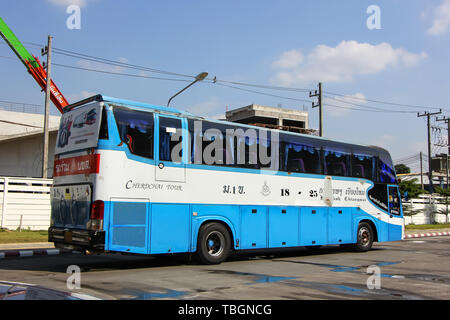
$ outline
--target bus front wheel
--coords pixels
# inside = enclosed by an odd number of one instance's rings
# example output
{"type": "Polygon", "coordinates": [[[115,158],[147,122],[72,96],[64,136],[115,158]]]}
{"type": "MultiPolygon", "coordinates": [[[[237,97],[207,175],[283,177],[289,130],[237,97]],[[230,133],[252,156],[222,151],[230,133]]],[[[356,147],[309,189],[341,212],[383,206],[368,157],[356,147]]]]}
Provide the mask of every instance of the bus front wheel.
{"type": "Polygon", "coordinates": [[[357,236],[357,242],[353,246],[354,251],[360,252],[364,252],[370,250],[372,246],[374,239],[374,235],[372,227],[366,222],[362,222],[358,225],[357,236]]]}
{"type": "Polygon", "coordinates": [[[197,257],[200,262],[206,264],[218,264],[226,260],[230,253],[231,249],[231,238],[229,233],[226,227],[222,224],[213,222],[214,223],[208,223],[202,226],[200,229],[197,242],[197,257]]]}

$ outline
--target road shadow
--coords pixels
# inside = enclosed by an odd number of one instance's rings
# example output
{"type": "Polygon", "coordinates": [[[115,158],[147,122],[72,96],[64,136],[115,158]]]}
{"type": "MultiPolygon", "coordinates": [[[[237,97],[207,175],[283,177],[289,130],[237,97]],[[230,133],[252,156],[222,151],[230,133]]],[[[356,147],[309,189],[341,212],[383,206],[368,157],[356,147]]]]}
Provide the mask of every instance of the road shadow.
{"type": "MultiPolygon", "coordinates": [[[[130,270],[148,268],[158,268],[187,265],[197,265],[201,264],[195,258],[195,254],[182,254],[160,255],[149,256],[115,253],[110,253],[87,255],[80,253],[68,253],[59,255],[51,256],[13,257],[0,260],[0,270],[16,270],[39,271],[62,273],[66,273],[67,267],[71,265],[75,265],[79,266],[82,272],[89,272],[113,270],[130,270]]],[[[288,248],[273,250],[244,251],[232,254],[227,261],[222,263],[241,261],[264,260],[283,258],[338,254],[345,252],[352,252],[352,250],[338,246],[323,246],[319,247],[306,247],[288,248]]],[[[385,250],[382,248],[377,248],[375,247],[371,250],[385,250]]]]}

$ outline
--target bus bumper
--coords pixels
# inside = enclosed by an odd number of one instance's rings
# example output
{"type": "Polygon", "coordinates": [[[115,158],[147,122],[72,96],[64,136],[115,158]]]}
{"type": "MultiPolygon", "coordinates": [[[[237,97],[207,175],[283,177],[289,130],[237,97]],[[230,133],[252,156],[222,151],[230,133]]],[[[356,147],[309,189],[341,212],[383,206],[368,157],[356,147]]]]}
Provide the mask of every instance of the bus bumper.
{"type": "Polygon", "coordinates": [[[105,246],[105,231],[93,230],[70,229],[66,228],[50,227],[48,230],[48,241],[54,243],[56,248],[66,249],[80,251],[90,250],[91,251],[103,251],[105,246]]]}

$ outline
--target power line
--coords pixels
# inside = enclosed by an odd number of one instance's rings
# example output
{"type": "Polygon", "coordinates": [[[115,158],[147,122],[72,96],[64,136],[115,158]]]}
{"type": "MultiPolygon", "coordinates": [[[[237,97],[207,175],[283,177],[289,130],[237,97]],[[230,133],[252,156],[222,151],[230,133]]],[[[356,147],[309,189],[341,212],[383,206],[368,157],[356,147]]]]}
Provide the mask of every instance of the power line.
{"type": "MultiPolygon", "coordinates": [[[[330,99],[346,104],[348,104],[361,107],[361,108],[365,108],[371,110],[376,110],[384,112],[397,113],[416,113],[415,111],[411,111],[393,110],[385,109],[361,104],[357,104],[352,102],[343,100],[327,95],[324,95],[329,99],[330,99]]],[[[351,98],[352,97],[346,96],[344,97],[349,98],[351,98]]]]}
{"type": "Polygon", "coordinates": [[[142,78],[161,80],[172,81],[187,82],[191,82],[190,80],[171,78],[166,78],[149,76],[132,74],[126,73],[117,72],[102,70],[95,69],[89,68],[79,67],[62,64],[53,63],[54,66],[62,67],[67,68],[92,72],[108,74],[133,77],[142,78]]]}
{"type": "MultiPolygon", "coordinates": [[[[133,69],[144,71],[160,73],[164,74],[184,77],[195,78],[195,76],[156,69],[133,64],[131,64],[93,56],[74,52],[67,50],[54,48],[55,53],[85,60],[111,65],[133,69]]],[[[308,92],[312,89],[302,88],[298,88],[277,86],[273,86],[260,84],[248,83],[233,81],[222,80],[216,78],[207,78],[204,80],[208,80],[214,83],[221,82],[219,83],[232,84],[242,86],[246,86],[274,90],[278,90],[300,92],[308,92]]]]}
{"type": "Polygon", "coordinates": [[[266,93],[261,92],[253,90],[247,89],[242,88],[225,84],[219,83],[215,83],[215,84],[226,87],[238,90],[254,93],[269,96],[274,97],[291,100],[305,102],[312,103],[312,101],[304,99],[295,98],[277,95],[266,93]]]}
{"type": "Polygon", "coordinates": [[[405,113],[401,111],[397,111],[382,109],[377,108],[373,109],[364,109],[351,107],[341,106],[336,105],[324,102],[323,104],[326,106],[343,109],[358,111],[370,112],[379,113],[405,113]]]}
{"type": "MultiPolygon", "coordinates": [[[[61,64],[53,63],[54,66],[62,67],[93,72],[100,73],[132,77],[152,79],[160,80],[173,81],[190,82],[189,80],[169,78],[165,78],[149,76],[131,74],[127,73],[116,72],[94,69],[90,68],[78,67],[61,64]]],[[[227,84],[216,82],[215,84],[226,87],[242,91],[263,95],[273,97],[290,100],[310,103],[313,101],[309,100],[303,99],[284,96],[261,92],[259,91],[241,88],[236,86],[232,86],[227,84]]],[[[376,112],[393,113],[406,113],[401,111],[395,111],[383,109],[375,108],[375,110],[369,110],[350,107],[340,106],[326,103],[324,104],[330,107],[346,109],[358,111],[376,112]]],[[[213,82],[204,80],[208,83],[215,83],[213,82]]]]}
{"type": "MultiPolygon", "coordinates": [[[[57,48],[53,48],[54,53],[74,58],[125,68],[180,77],[196,78],[195,76],[186,74],[168,71],[117,61],[76,52],[69,50],[57,48]]],[[[312,89],[302,88],[298,88],[279,86],[274,86],[234,81],[221,80],[216,77],[204,79],[207,81],[234,89],[285,99],[310,103],[311,101],[304,99],[295,98],[272,94],[241,88],[238,86],[243,86],[252,87],[270,90],[278,90],[296,92],[308,92],[312,89]]],[[[412,111],[396,110],[392,110],[360,104],[336,98],[326,94],[327,98],[349,105],[357,107],[357,108],[329,103],[323,103],[329,107],[359,111],[387,113],[416,113],[412,111]]],[[[183,81],[187,82],[188,80],[169,78],[154,77],[141,75],[129,74],[89,68],[72,66],[61,64],[53,64],[62,67],[101,73],[128,76],[132,77],[153,79],[158,80],[183,81]]],[[[416,108],[423,108],[423,106],[397,103],[371,99],[362,98],[326,91],[326,93],[355,100],[378,103],[388,105],[416,108]]],[[[30,42],[22,42],[34,47],[41,47],[41,45],[30,42]]]]}
{"type": "Polygon", "coordinates": [[[378,103],[389,105],[401,106],[404,107],[417,108],[422,110],[426,108],[438,110],[441,108],[436,108],[418,105],[404,104],[393,102],[384,101],[365,98],[356,97],[342,94],[338,93],[328,92],[330,91],[325,91],[325,93],[344,97],[356,100],[364,101],[368,101],[378,103]]]}
{"type": "MultiPolygon", "coordinates": [[[[195,76],[152,68],[112,60],[76,52],[74,51],[57,48],[53,48],[55,53],[76,58],[107,64],[152,72],[184,77],[195,78],[195,76]]],[[[306,88],[296,88],[280,86],[273,86],[232,81],[223,80],[215,78],[209,78],[205,79],[215,83],[219,82],[227,84],[231,84],[241,86],[245,86],[256,87],[264,89],[289,91],[300,92],[309,92],[313,90],[306,88]]],[[[323,92],[326,93],[355,100],[368,101],[381,104],[423,109],[425,106],[398,103],[372,99],[362,98],[326,91],[323,92]]],[[[358,104],[351,102],[342,100],[326,95],[329,98],[344,103],[364,108],[393,113],[414,113],[411,111],[388,110],[365,105],[358,104]]],[[[41,47],[41,45],[30,42],[23,42],[36,47],[41,47]]],[[[328,106],[337,107],[336,105],[328,104],[328,106]]],[[[352,109],[356,111],[360,109],[352,109]]],[[[438,108],[430,108],[433,109],[440,109],[438,108]]]]}
{"type": "Polygon", "coordinates": [[[394,162],[398,162],[405,161],[417,158],[418,160],[419,154],[415,154],[415,155],[410,156],[394,160],[394,162]]]}
{"type": "Polygon", "coordinates": [[[150,72],[163,74],[183,77],[194,78],[195,80],[195,76],[184,74],[167,71],[152,68],[131,64],[128,63],[101,58],[84,54],[77,53],[70,51],[62,49],[55,49],[54,50],[56,54],[72,57],[89,61],[111,65],[133,69],[150,72]]]}

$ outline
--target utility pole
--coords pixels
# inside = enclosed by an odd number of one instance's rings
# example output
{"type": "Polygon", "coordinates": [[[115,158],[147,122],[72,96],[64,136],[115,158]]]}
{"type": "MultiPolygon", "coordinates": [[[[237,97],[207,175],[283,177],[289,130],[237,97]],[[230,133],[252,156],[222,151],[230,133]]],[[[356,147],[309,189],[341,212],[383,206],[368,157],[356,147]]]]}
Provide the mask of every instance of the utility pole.
{"type": "Polygon", "coordinates": [[[447,154],[450,154],[450,123],[449,118],[446,118],[445,116],[441,119],[440,120],[437,116],[436,119],[436,121],[444,121],[447,125],[448,132],[447,143],[447,154]]]}
{"type": "Polygon", "coordinates": [[[422,191],[424,189],[423,178],[423,170],[422,159],[422,155],[423,155],[421,151],[420,153],[420,175],[421,183],[421,187],[422,191]]]}
{"type": "Polygon", "coordinates": [[[50,91],[51,81],[51,52],[52,38],[49,34],[48,39],[48,45],[41,50],[42,55],[47,55],[46,71],[47,75],[46,84],[45,105],[44,128],[44,139],[43,143],[44,145],[43,149],[42,166],[42,178],[47,179],[48,177],[48,148],[49,134],[48,130],[49,124],[50,97],[51,93],[50,91]]]}
{"type": "Polygon", "coordinates": [[[448,165],[450,150],[450,119],[444,116],[442,119],[436,118],[436,121],[444,121],[447,125],[447,133],[448,131],[447,140],[447,145],[446,164],[446,181],[447,179],[446,190],[447,188],[445,195],[446,193],[446,223],[448,223],[448,213],[449,215],[448,208],[448,196],[449,186],[449,165],[448,165]]]}
{"type": "Polygon", "coordinates": [[[433,192],[432,174],[431,153],[431,133],[430,116],[435,115],[442,114],[441,108],[439,112],[431,113],[426,111],[422,114],[417,114],[418,117],[422,117],[426,116],[427,118],[427,127],[428,147],[428,164],[429,170],[428,174],[429,182],[429,190],[430,196],[433,192]]]}
{"type": "Polygon", "coordinates": [[[313,101],[312,103],[312,108],[319,107],[319,136],[322,137],[323,135],[323,113],[322,94],[322,84],[320,81],[318,85],[319,91],[315,90],[315,91],[314,95],[310,90],[309,97],[318,97],[318,103],[316,104],[315,105],[313,101]]]}

